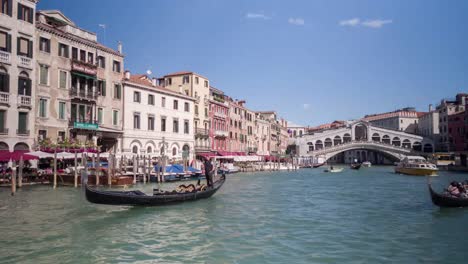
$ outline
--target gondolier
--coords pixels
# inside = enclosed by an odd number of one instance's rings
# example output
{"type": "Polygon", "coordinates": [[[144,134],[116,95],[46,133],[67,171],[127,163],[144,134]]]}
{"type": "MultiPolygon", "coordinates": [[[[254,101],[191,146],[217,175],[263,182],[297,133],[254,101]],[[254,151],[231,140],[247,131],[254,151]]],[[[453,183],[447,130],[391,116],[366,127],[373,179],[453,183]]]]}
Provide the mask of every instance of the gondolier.
{"type": "Polygon", "coordinates": [[[213,185],[212,174],[214,171],[214,167],[210,160],[208,159],[206,159],[204,163],[205,176],[206,178],[207,184],[210,188],[213,185]]]}

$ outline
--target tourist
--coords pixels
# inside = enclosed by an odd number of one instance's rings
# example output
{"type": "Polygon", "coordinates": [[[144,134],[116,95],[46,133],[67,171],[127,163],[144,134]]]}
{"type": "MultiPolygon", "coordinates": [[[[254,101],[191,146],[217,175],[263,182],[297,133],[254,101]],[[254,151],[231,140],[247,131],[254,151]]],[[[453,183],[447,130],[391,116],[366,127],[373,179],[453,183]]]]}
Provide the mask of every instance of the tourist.
{"type": "Polygon", "coordinates": [[[447,189],[448,194],[450,194],[452,196],[459,197],[460,195],[460,191],[458,187],[460,184],[458,182],[452,181],[454,182],[451,182],[447,189]]]}

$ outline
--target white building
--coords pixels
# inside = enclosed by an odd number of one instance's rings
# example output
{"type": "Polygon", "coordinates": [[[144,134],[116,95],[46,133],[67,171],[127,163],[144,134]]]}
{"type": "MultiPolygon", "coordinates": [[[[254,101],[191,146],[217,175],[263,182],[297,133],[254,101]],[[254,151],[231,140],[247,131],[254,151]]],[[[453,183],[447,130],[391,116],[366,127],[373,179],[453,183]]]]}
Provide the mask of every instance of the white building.
{"type": "Polygon", "coordinates": [[[362,120],[369,122],[374,126],[411,133],[417,133],[418,129],[418,117],[422,115],[423,113],[417,111],[413,108],[408,107],[391,112],[377,114],[371,115],[366,115],[362,120]]]}
{"type": "Polygon", "coordinates": [[[418,133],[423,136],[426,137],[431,138],[435,143],[439,142],[439,112],[432,109],[432,105],[430,105],[429,108],[429,112],[428,112],[424,114],[419,117],[418,126],[418,133]]]}
{"type": "Polygon", "coordinates": [[[141,154],[153,154],[160,157],[163,139],[167,143],[165,154],[168,158],[182,159],[182,151],[188,151],[190,160],[194,158],[194,131],[193,124],[195,99],[186,95],[179,93],[170,90],[156,85],[156,79],[151,79],[145,75],[135,75],[131,76],[129,72],[125,72],[123,83],[124,104],[123,109],[123,125],[124,133],[122,143],[122,151],[131,152],[141,154]]]}
{"type": "Polygon", "coordinates": [[[1,1],[0,12],[0,150],[30,150],[34,142],[34,134],[35,106],[34,102],[35,90],[35,64],[33,48],[36,44],[34,40],[35,24],[35,20],[34,16],[37,0],[5,0],[1,1]]]}

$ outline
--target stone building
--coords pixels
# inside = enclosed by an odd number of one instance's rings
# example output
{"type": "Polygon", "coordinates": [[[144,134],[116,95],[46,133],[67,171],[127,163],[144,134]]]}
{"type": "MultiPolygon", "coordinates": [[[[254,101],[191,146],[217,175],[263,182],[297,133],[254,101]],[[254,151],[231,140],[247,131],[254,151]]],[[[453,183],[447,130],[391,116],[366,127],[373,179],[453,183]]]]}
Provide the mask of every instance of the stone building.
{"type": "Polygon", "coordinates": [[[211,125],[209,134],[211,145],[211,150],[214,154],[214,152],[225,152],[229,151],[229,124],[230,120],[229,109],[229,104],[224,93],[220,90],[210,86],[210,95],[209,99],[210,105],[209,116],[211,121],[211,125]]]}
{"type": "Polygon", "coordinates": [[[450,135],[449,126],[449,116],[458,114],[465,111],[466,101],[467,103],[468,94],[464,94],[460,93],[461,94],[457,94],[455,99],[443,99],[440,104],[436,108],[436,110],[439,114],[439,141],[436,148],[441,151],[449,151],[447,152],[453,151],[453,140],[450,135]]]}
{"type": "Polygon", "coordinates": [[[36,19],[34,15],[37,1],[31,0],[2,0],[0,8],[0,150],[30,150],[34,143],[34,124],[36,107],[34,101],[36,91],[35,82],[36,75],[35,68],[35,57],[34,46],[37,44],[34,37],[36,19]]]}

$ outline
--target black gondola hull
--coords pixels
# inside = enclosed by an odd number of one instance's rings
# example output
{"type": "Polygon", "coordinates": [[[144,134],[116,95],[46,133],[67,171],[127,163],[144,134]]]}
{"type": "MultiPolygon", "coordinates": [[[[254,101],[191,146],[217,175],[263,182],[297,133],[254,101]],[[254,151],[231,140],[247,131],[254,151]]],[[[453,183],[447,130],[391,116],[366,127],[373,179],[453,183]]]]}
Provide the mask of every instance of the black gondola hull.
{"type": "Polygon", "coordinates": [[[361,168],[361,164],[351,164],[350,167],[351,169],[358,170],[361,168]]]}
{"type": "Polygon", "coordinates": [[[438,206],[441,207],[468,207],[468,199],[466,198],[461,198],[451,197],[444,195],[438,193],[433,190],[431,185],[429,183],[429,190],[433,204],[438,206]]]}
{"type": "Polygon", "coordinates": [[[222,178],[215,182],[213,187],[203,191],[194,192],[190,193],[164,194],[153,195],[151,196],[138,191],[100,191],[92,189],[87,185],[85,186],[86,190],[86,199],[91,203],[111,205],[125,205],[148,206],[158,206],[191,201],[209,198],[217,192],[225,182],[225,176],[222,176],[222,178]]]}

